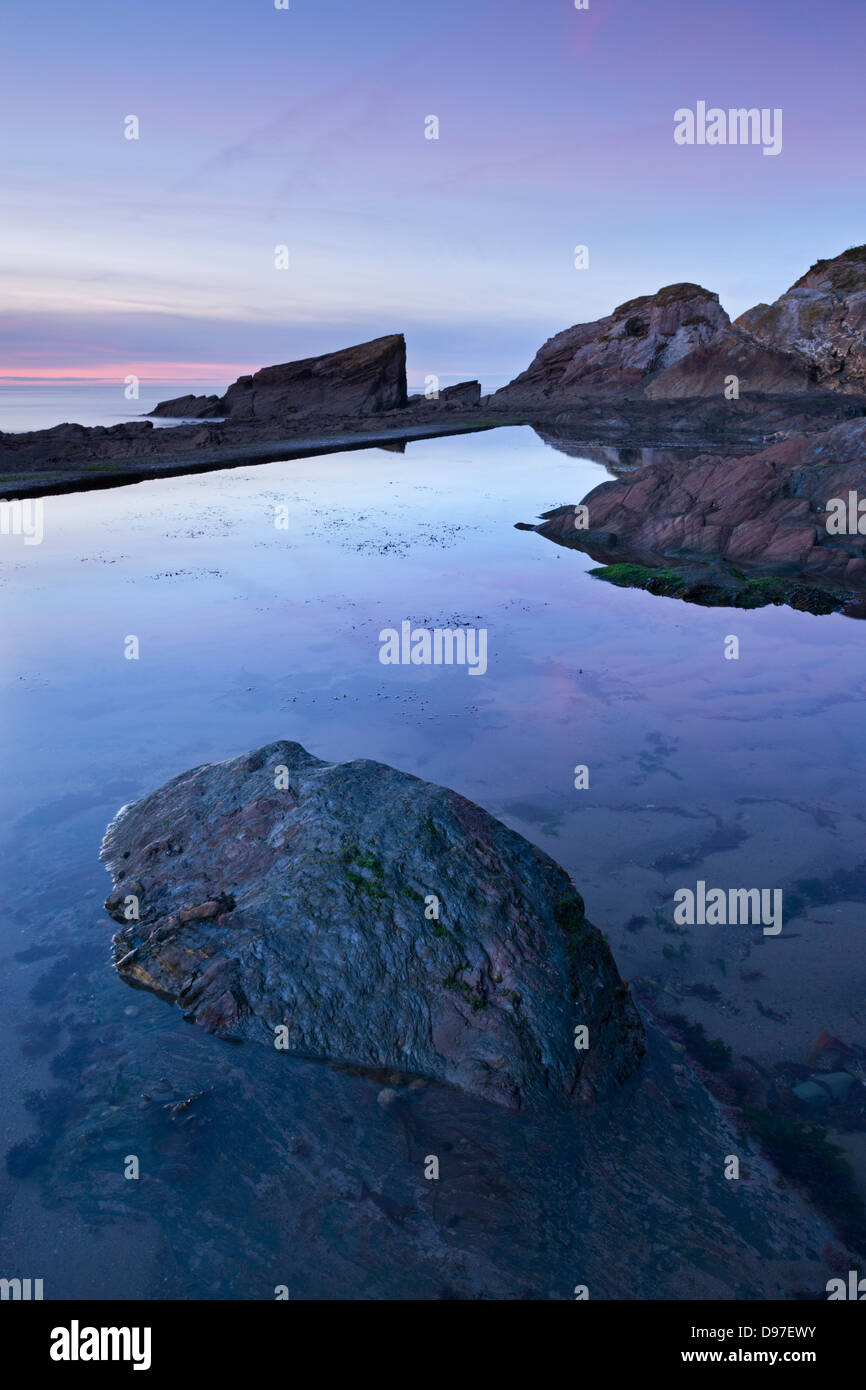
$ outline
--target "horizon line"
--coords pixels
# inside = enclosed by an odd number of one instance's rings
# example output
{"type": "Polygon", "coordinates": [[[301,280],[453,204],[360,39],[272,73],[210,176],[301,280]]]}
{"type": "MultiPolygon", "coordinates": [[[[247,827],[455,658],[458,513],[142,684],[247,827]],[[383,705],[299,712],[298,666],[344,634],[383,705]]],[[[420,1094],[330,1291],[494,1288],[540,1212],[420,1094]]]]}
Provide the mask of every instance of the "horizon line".
{"type": "Polygon", "coordinates": [[[201,383],[231,381],[261,369],[244,363],[214,363],[160,362],[143,366],[127,364],[115,367],[102,364],[89,368],[50,367],[25,369],[0,365],[0,383],[27,384],[66,382],[126,385],[126,378],[133,375],[141,383],[170,384],[185,381],[201,383]]]}

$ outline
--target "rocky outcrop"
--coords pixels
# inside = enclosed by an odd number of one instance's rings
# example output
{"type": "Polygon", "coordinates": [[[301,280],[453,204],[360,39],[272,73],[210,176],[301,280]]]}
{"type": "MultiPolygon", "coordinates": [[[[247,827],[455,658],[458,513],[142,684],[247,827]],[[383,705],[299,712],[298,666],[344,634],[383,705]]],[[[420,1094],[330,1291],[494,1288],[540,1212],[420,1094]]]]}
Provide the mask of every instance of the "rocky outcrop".
{"type": "Polygon", "coordinates": [[[187,1017],[226,1037],[256,1039],[273,1047],[281,1027],[290,1052],[371,1069],[389,1068],[439,1079],[514,1108],[552,1095],[585,1100],[609,1094],[633,1073],[642,1055],[642,1027],[602,935],[585,918],[582,900],[563,870],[537,848],[456,793],[367,760],[332,765],[314,758],[298,744],[280,742],[225,763],[194,769],[121,812],[106,833],[102,854],[116,882],[106,907],[122,925],[114,940],[115,967],[125,979],[179,1002],[187,1017]],[[577,1047],[575,1028],[586,1025],[589,1048],[577,1047]],[[141,915],[126,920],[132,902],[141,915]]]}
{"type": "Polygon", "coordinates": [[[584,498],[585,516],[569,505],[548,513],[536,529],[548,538],[585,551],[603,562],[663,567],[670,561],[721,563],[733,571],[754,577],[791,577],[855,592],[866,590],[866,534],[859,532],[858,503],[866,498],[866,419],[857,419],[812,436],[797,435],[742,459],[709,455],[671,457],[618,480],[603,483],[584,498]],[[855,494],[852,514],[848,497],[855,494]]]}
{"type": "Polygon", "coordinates": [[[283,422],[305,417],[346,417],[370,414],[401,408],[406,402],[406,348],[403,334],[394,334],[325,355],[264,368],[251,375],[239,377],[222,396],[184,397],[159,403],[150,414],[163,417],[225,417],[232,422],[283,422]]]}
{"type": "Polygon", "coordinates": [[[819,261],[772,305],[758,304],[731,323],[716,295],[693,284],[674,285],[623,304],[605,319],[569,328],[544,344],[528,369],[492,397],[493,404],[567,405],[591,396],[643,397],[658,401],[705,397],[723,398],[728,379],[736,376],[740,394],[787,395],[809,392],[866,393],[866,246],[852,248],[831,260],[819,261]]]}
{"type": "Polygon", "coordinates": [[[69,459],[111,457],[119,451],[132,456],[150,451],[156,430],[149,420],[108,426],[85,427],[78,424],[66,422],[44,430],[15,433],[0,433],[0,462],[4,466],[25,466],[32,461],[54,462],[69,459]]]}
{"type": "Polygon", "coordinates": [[[747,311],[735,322],[762,347],[781,348],[801,355],[809,363],[816,388],[860,393],[866,388],[866,246],[851,248],[832,260],[820,260],[771,306],[761,304],[747,311]]]}
{"type": "Polygon", "coordinates": [[[398,448],[398,440],[520,422],[534,425],[552,440],[634,447],[679,444],[743,455],[770,442],[781,433],[827,429],[866,410],[866,246],[818,263],[772,306],[758,305],[731,324],[716,295],[692,283],[677,284],[624,303],[606,318],[567,329],[544,344],[528,369],[499,391],[483,398],[476,380],[444,388],[436,399],[406,395],[405,342],[399,333],[324,356],[267,368],[237,380],[223,396],[184,396],[160,403],[151,414],[184,422],[168,430],[151,430],[149,422],[88,429],[69,424],[27,433],[0,433],[0,487],[8,498],[86,486],[107,486],[167,474],[302,456],[333,448],[362,447],[367,440],[398,448]],[[729,378],[737,377],[739,396],[727,398],[729,378]]]}
{"type": "Polygon", "coordinates": [[[476,380],[459,382],[440,391],[439,399],[447,405],[454,405],[462,407],[479,405],[481,398],[481,390],[480,383],[476,380]]]}
{"type": "Polygon", "coordinates": [[[760,304],[742,314],[732,325],[658,376],[646,389],[651,398],[675,398],[722,394],[726,376],[737,375],[741,392],[782,392],[815,390],[862,394],[866,388],[866,246],[852,248],[833,259],[819,261],[772,305],[760,304]]]}
{"type": "MultiPolygon", "coordinates": [[[[674,400],[701,397],[724,400],[726,387],[732,377],[736,377],[738,394],[745,396],[759,393],[766,395],[781,394],[790,395],[814,389],[817,383],[816,373],[812,363],[799,352],[787,350],[775,344],[758,342],[742,326],[739,319],[734,325],[722,330],[705,343],[647,383],[646,396],[654,400],[674,400]]],[[[731,401],[732,414],[736,408],[731,401]]]]}
{"type": "Polygon", "coordinates": [[[441,389],[437,394],[430,397],[420,393],[413,394],[407,398],[406,406],[413,409],[446,405],[463,409],[478,406],[481,401],[481,387],[477,379],[458,383],[441,389]]]}
{"type": "Polygon", "coordinates": [[[713,337],[717,330],[730,324],[728,316],[719,304],[718,296],[690,282],[668,286],[653,294],[628,301],[598,321],[576,325],[552,337],[539,351],[528,369],[491,397],[493,404],[569,402],[587,394],[618,396],[640,395],[649,380],[713,337]]]}
{"type": "Polygon", "coordinates": [[[199,396],[188,394],[181,397],[158,403],[156,407],[149,414],[154,417],[194,419],[205,419],[225,416],[224,398],[214,394],[199,396]]]}

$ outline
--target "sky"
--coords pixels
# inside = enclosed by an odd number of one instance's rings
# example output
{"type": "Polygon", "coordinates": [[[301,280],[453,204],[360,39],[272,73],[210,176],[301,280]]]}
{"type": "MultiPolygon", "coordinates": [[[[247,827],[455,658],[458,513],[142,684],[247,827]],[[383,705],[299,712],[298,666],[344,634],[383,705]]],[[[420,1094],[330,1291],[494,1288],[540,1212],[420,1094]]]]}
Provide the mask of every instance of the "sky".
{"type": "Polygon", "coordinates": [[[358,0],[213,0],[77,0],[73,6],[3,0],[3,77],[0,93],[0,379],[191,380],[226,384],[240,373],[400,331],[406,334],[411,385],[433,372],[446,382],[471,377],[498,383],[523,370],[545,338],[574,323],[596,319],[627,299],[685,279],[715,290],[731,316],[778,296],[815,261],[866,241],[863,0],[591,0],[581,11],[569,0],[358,0]],[[777,157],[750,145],[676,145],[674,112],[703,100],[711,106],[782,108],[784,141],[777,157]],[[575,269],[575,246],[588,247],[588,268],[575,269]],[[124,137],[128,116],[138,117],[138,140],[124,137]],[[275,247],[288,248],[288,269],[275,266],[275,247]],[[425,138],[430,116],[438,119],[438,139],[425,138]]]}

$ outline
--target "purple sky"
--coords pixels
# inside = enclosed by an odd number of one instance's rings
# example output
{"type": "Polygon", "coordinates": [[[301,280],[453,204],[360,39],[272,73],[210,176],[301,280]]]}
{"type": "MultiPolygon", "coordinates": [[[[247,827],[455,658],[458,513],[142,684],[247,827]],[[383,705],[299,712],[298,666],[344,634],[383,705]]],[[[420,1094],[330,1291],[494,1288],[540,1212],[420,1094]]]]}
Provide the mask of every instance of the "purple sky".
{"type": "Polygon", "coordinates": [[[265,0],[87,0],[47,7],[18,0],[6,10],[1,91],[0,374],[229,380],[243,370],[328,350],[395,330],[408,335],[410,378],[504,380],[523,368],[545,337],[672,281],[693,280],[717,291],[731,315],[778,295],[813,262],[864,240],[864,0],[590,0],[586,12],[563,0],[291,0],[288,12],[265,0]],[[774,159],[752,146],[680,147],[673,141],[674,111],[702,100],[717,106],[782,107],[784,148],[774,159]],[[589,246],[589,270],[574,269],[573,247],[589,246]],[[276,244],[289,246],[290,269],[273,268],[276,244]],[[124,117],[140,119],[140,140],[124,139],[124,117]],[[426,116],[439,117],[440,139],[424,139],[426,116]]]}

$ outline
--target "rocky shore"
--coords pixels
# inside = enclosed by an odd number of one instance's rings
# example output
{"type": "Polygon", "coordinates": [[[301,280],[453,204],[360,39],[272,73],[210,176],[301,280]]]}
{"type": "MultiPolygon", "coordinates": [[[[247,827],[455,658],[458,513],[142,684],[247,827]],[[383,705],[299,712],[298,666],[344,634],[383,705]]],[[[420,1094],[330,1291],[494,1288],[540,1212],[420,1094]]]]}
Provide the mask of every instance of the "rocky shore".
{"type": "Polygon", "coordinates": [[[407,395],[405,341],[399,333],[316,358],[269,367],[238,379],[222,396],[185,396],[159,403],[152,415],[183,421],[170,429],[155,429],[150,420],[94,429],[68,423],[32,433],[0,434],[0,490],[9,498],[124,484],[149,478],[381,445],[398,449],[410,440],[518,424],[531,424],[549,444],[568,453],[603,458],[618,476],[583,500],[547,512],[535,528],[548,539],[586,551],[601,563],[600,577],[699,602],[749,607],[788,602],[815,611],[859,612],[866,598],[866,555],[855,502],[853,527],[834,525],[834,509],[866,487],[866,247],[855,247],[829,261],[819,261],[772,305],[757,305],[732,323],[713,292],[685,282],[628,301],[600,320],[568,328],[545,343],[527,369],[495,394],[482,397],[477,380],[445,388],[434,399],[407,395]],[[577,507],[586,514],[582,525],[574,526],[577,507]]]}
{"type": "MultiPolygon", "coordinates": [[[[772,305],[758,305],[732,324],[724,322],[715,297],[693,285],[673,286],[653,297],[623,305],[608,319],[560,334],[540,351],[530,369],[499,394],[506,399],[566,400],[573,379],[590,380],[597,391],[613,393],[619,411],[623,399],[640,395],[669,409],[677,399],[708,426],[712,419],[721,447],[604,450],[604,462],[618,476],[579,501],[544,513],[539,525],[517,524],[600,561],[599,578],[698,603],[748,608],[784,603],[816,613],[842,611],[857,617],[866,615],[866,425],[863,394],[866,363],[866,248],[859,247],[816,265],[772,305]],[[749,416],[764,438],[747,440],[724,430],[718,414],[729,407],[741,424],[749,416]],[[707,417],[707,402],[716,399],[715,415],[707,417]]],[[[542,436],[553,446],[579,456],[600,456],[576,437],[580,422],[566,410],[542,436]]]]}
{"type": "Polygon", "coordinates": [[[859,510],[860,495],[866,504],[866,420],[859,418],[814,435],[796,435],[745,457],[666,451],[645,466],[600,485],[579,503],[552,509],[531,529],[560,544],[587,552],[607,569],[601,577],[702,603],[722,603],[749,608],[780,601],[817,612],[861,608],[866,594],[866,518],[859,510]]]}
{"type": "Polygon", "coordinates": [[[829,261],[819,261],[772,305],[758,305],[732,323],[715,294],[694,283],[675,284],[624,303],[603,319],[566,329],[544,344],[529,367],[503,389],[484,397],[475,380],[444,388],[432,399],[407,394],[405,338],[398,333],[315,358],[268,367],[237,380],[222,396],[185,396],[159,403],[152,415],[182,422],[170,429],[155,429],[149,420],[92,429],[69,423],[29,433],[0,433],[0,490],[6,498],[121,484],[149,478],[514,424],[530,424],[562,444],[652,446],[675,444],[741,457],[796,435],[811,435],[866,415],[866,247],[856,247],[829,261]]]}

